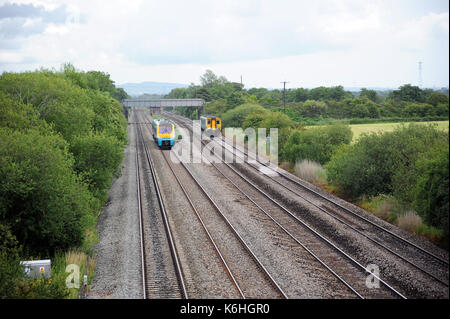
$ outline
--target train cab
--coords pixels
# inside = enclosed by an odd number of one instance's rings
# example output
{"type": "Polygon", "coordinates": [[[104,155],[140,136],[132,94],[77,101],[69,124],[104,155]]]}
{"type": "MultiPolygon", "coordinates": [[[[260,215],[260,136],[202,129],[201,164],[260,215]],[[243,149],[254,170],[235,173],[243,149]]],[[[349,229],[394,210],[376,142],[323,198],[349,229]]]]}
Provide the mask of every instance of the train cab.
{"type": "Polygon", "coordinates": [[[216,136],[220,136],[221,134],[221,120],[219,117],[211,115],[205,115],[200,117],[201,127],[202,133],[208,137],[212,138],[216,136]]]}

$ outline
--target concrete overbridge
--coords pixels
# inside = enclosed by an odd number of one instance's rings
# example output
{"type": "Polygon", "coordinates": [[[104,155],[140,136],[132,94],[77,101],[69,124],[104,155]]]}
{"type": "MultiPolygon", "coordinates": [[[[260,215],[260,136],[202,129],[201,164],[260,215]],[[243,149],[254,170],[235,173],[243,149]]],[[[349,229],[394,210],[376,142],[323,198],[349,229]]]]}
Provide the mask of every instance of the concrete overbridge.
{"type": "Polygon", "coordinates": [[[126,99],[122,101],[122,105],[124,106],[124,110],[127,114],[129,108],[149,108],[152,114],[159,113],[165,109],[163,108],[170,108],[174,109],[178,107],[188,107],[197,108],[199,117],[203,111],[204,101],[203,99],[126,99]]]}

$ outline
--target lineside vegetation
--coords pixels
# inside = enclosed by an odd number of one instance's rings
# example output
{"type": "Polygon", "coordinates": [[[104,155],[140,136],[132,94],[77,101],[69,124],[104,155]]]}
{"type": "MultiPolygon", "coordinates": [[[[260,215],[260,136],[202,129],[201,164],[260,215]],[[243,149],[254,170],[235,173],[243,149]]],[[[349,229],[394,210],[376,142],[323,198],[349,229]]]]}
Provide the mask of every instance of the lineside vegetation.
{"type": "MultiPolygon", "coordinates": [[[[409,123],[413,122],[449,121],[449,104],[448,87],[439,90],[423,89],[407,83],[395,90],[381,91],[362,89],[358,92],[345,91],[343,86],[287,89],[286,94],[287,108],[284,114],[283,91],[276,89],[255,88],[245,89],[243,84],[229,81],[223,76],[217,76],[208,69],[200,79],[200,85],[191,84],[188,88],[173,89],[167,97],[173,98],[202,98],[206,100],[205,113],[222,117],[223,127],[262,128],[278,128],[278,141],[279,161],[282,167],[307,179],[326,189],[360,205],[385,219],[419,235],[425,236],[448,250],[448,148],[448,122],[446,130],[434,125],[409,123]],[[400,123],[386,132],[358,133],[354,138],[350,124],[363,124],[368,123],[400,123]]],[[[182,108],[175,110],[186,117],[197,118],[196,109],[182,108]]]]}
{"type": "Polygon", "coordinates": [[[124,146],[127,142],[126,122],[118,99],[128,97],[124,91],[115,87],[108,74],[96,71],[84,72],[76,70],[72,65],[66,64],[59,71],[42,69],[34,72],[14,73],[3,73],[0,78],[0,298],[57,298],[74,297],[75,292],[68,291],[65,286],[65,274],[66,254],[76,251],[87,256],[92,253],[92,246],[96,239],[96,223],[98,215],[106,200],[106,195],[114,176],[119,176],[124,146]],[[23,280],[18,260],[45,259],[52,258],[52,280],[23,280]]]}

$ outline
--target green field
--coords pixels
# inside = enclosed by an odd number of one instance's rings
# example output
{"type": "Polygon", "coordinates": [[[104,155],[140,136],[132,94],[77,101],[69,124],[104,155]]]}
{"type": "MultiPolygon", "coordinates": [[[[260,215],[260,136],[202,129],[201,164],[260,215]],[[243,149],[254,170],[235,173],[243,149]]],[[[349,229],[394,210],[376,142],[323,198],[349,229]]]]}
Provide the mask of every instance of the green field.
{"type": "MultiPolygon", "coordinates": [[[[377,123],[375,124],[354,124],[350,125],[353,132],[353,142],[355,142],[360,135],[364,133],[379,132],[388,132],[393,131],[395,127],[402,125],[406,125],[410,123],[377,123]]],[[[438,121],[434,122],[416,122],[414,123],[424,125],[431,124],[436,125],[440,129],[448,131],[449,127],[449,121],[438,121]]]]}

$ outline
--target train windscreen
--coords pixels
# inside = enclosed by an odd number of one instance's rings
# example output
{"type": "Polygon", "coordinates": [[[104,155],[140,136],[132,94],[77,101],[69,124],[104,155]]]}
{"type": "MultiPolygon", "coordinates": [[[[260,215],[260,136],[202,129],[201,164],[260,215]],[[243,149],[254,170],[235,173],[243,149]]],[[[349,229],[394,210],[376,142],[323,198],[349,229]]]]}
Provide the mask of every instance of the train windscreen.
{"type": "Polygon", "coordinates": [[[160,124],[159,127],[159,132],[162,133],[172,133],[172,125],[170,124],[160,124]]]}

